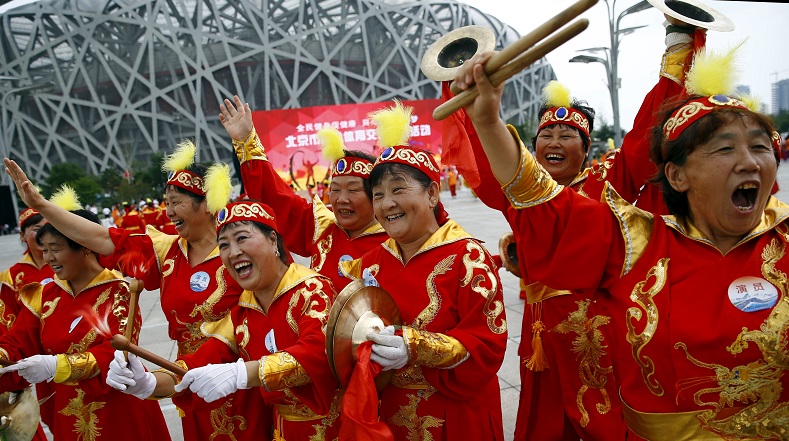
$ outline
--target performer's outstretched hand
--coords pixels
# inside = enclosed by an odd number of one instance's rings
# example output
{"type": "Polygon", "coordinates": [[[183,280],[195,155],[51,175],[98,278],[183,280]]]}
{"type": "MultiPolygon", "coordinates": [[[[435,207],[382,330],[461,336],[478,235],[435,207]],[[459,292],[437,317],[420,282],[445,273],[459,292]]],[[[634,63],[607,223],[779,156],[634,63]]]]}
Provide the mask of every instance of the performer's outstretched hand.
{"type": "Polygon", "coordinates": [[[211,364],[202,367],[190,369],[185,375],[180,383],[175,386],[175,391],[180,392],[188,388],[202,398],[207,402],[211,402],[227,396],[235,392],[240,389],[248,389],[247,382],[248,376],[246,366],[242,358],[235,363],[211,364]]]}
{"type": "Polygon", "coordinates": [[[254,128],[252,117],[252,112],[248,103],[242,103],[239,97],[236,94],[233,98],[235,104],[228,99],[225,99],[223,104],[220,104],[220,111],[219,118],[230,137],[235,140],[244,140],[254,128]]]}
{"type": "Polygon", "coordinates": [[[127,362],[122,351],[116,350],[114,354],[114,358],[109,367],[109,371],[106,379],[106,383],[113,388],[141,399],[145,399],[151,396],[157,384],[155,376],[151,373],[146,371],[144,367],[135,354],[129,353],[127,362]]]}
{"type": "Polygon", "coordinates": [[[17,191],[20,197],[25,204],[27,206],[37,210],[40,210],[41,205],[48,201],[41,195],[36,187],[28,178],[16,162],[8,158],[4,158],[5,167],[5,171],[12,179],[17,187],[17,191]]]}
{"type": "Polygon", "coordinates": [[[372,352],[370,356],[370,360],[380,365],[384,371],[394,369],[398,369],[404,367],[408,361],[408,355],[403,336],[395,334],[394,326],[388,326],[377,334],[371,334],[367,336],[368,340],[373,341],[372,352]]]}
{"type": "Polygon", "coordinates": [[[30,357],[23,359],[12,365],[0,369],[0,373],[16,371],[22,377],[31,384],[34,384],[46,381],[49,382],[53,380],[56,374],[57,362],[57,355],[35,355],[30,357]]]}

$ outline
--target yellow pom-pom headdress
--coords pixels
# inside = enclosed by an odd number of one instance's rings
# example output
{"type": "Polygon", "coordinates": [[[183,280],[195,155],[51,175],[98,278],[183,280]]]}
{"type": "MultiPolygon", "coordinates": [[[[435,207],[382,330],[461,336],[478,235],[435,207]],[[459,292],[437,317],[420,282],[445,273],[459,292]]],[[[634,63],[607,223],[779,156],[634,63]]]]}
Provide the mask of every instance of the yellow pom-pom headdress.
{"type": "Polygon", "coordinates": [[[574,108],[572,99],[569,90],[562,84],[555,80],[549,82],[543,90],[544,105],[549,108],[541,115],[538,132],[547,127],[558,124],[565,124],[577,128],[588,137],[590,136],[590,124],[586,115],[574,108]]]}
{"type": "Polygon", "coordinates": [[[434,182],[440,182],[440,172],[439,167],[433,155],[426,151],[412,148],[407,145],[410,134],[410,122],[412,108],[403,106],[401,102],[395,99],[395,104],[391,107],[373,112],[367,116],[376,125],[376,129],[379,139],[379,144],[385,148],[375,163],[374,167],[389,162],[399,163],[416,168],[424,173],[434,182]]]}
{"type": "Polygon", "coordinates": [[[214,214],[218,213],[222,209],[230,202],[230,198],[232,187],[230,169],[227,164],[219,163],[211,166],[206,173],[204,184],[206,192],[206,201],[208,209],[214,214]]]}
{"type": "Polygon", "coordinates": [[[322,155],[333,163],[332,168],[332,177],[343,176],[356,176],[364,179],[368,179],[373,166],[371,162],[363,158],[346,155],[345,147],[342,135],[336,128],[329,126],[319,130],[316,134],[322,146],[322,155]]]}
{"type": "Polygon", "coordinates": [[[205,196],[203,177],[187,169],[193,164],[196,151],[195,145],[189,140],[184,140],[179,144],[173,153],[165,158],[162,165],[162,170],[168,172],[168,179],[165,185],[174,185],[199,196],[205,196]]]}
{"type": "Polygon", "coordinates": [[[66,184],[64,184],[51,196],[50,201],[54,204],[68,211],[73,211],[81,209],[82,206],[74,189],[66,184]]]}

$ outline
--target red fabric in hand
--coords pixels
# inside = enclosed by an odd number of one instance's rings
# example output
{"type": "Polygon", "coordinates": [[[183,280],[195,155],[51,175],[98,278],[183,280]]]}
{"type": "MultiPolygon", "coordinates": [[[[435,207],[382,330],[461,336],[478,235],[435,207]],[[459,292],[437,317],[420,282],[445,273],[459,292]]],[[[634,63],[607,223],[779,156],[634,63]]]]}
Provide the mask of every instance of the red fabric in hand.
{"type": "Polygon", "coordinates": [[[343,398],[341,417],[342,422],[339,439],[345,441],[366,441],[370,440],[381,441],[394,441],[393,435],[387,424],[378,420],[378,396],[374,379],[381,371],[381,366],[376,363],[370,361],[372,342],[366,341],[357,347],[357,363],[343,398]]]}

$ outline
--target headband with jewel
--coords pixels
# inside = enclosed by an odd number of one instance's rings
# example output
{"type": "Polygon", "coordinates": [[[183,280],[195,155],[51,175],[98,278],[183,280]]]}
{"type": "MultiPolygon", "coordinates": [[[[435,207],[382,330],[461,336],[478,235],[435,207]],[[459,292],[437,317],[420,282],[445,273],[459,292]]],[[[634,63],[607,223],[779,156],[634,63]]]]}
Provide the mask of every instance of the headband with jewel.
{"type": "Polygon", "coordinates": [[[353,176],[368,180],[372,167],[372,163],[366,159],[352,156],[346,155],[345,147],[342,135],[336,128],[329,126],[316,131],[316,134],[322,146],[322,155],[332,162],[332,177],[343,176],[353,176]]]}
{"type": "Polygon", "coordinates": [[[583,113],[572,107],[573,103],[568,89],[563,85],[557,81],[550,81],[543,90],[543,97],[548,108],[543,114],[539,123],[538,132],[543,129],[551,125],[562,124],[568,125],[576,128],[583,132],[588,138],[590,135],[590,125],[588,119],[583,113]]]}
{"type": "Polygon", "coordinates": [[[203,177],[191,171],[187,170],[194,162],[196,147],[190,140],[185,140],[179,144],[174,152],[165,158],[161,169],[169,174],[166,184],[176,186],[196,195],[201,196],[205,196],[205,191],[203,177]]]}
{"type": "Polygon", "coordinates": [[[218,212],[216,216],[217,224],[217,234],[223,226],[231,223],[243,221],[255,222],[269,227],[277,231],[276,221],[271,208],[266,205],[259,202],[251,201],[247,200],[230,203],[218,212]]]}
{"type": "Polygon", "coordinates": [[[37,210],[31,208],[27,208],[21,212],[19,216],[19,226],[23,225],[26,220],[35,215],[40,214],[37,210]]]}
{"type": "Polygon", "coordinates": [[[376,127],[376,131],[379,139],[379,145],[385,149],[377,159],[373,167],[386,163],[399,163],[416,168],[424,173],[434,182],[440,182],[440,169],[433,155],[426,151],[413,148],[408,145],[412,107],[404,107],[401,102],[396,100],[393,106],[370,113],[368,117],[376,127]]]}
{"type": "MultiPolygon", "coordinates": [[[[735,65],[736,59],[736,51],[743,45],[741,43],[723,54],[709,51],[705,48],[698,52],[694,58],[693,64],[686,76],[685,87],[691,98],[671,114],[662,127],[664,140],[675,141],[684,130],[703,117],[717,110],[726,108],[745,109],[758,113],[759,105],[758,101],[750,97],[742,98],[732,96],[738,76],[738,71],[735,65]]],[[[774,147],[780,153],[780,135],[773,131],[771,138],[774,147]]]]}

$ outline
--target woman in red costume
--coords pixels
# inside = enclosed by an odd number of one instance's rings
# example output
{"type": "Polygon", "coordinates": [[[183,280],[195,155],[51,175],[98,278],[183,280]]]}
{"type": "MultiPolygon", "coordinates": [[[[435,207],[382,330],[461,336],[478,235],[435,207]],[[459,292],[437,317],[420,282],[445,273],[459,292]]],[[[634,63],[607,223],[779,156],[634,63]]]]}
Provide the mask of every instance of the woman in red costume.
{"type": "MultiPolygon", "coordinates": [[[[277,232],[274,211],[262,203],[246,200],[217,207],[217,232],[221,258],[231,274],[244,289],[238,305],[221,321],[203,324],[203,332],[212,337],[194,353],[180,357],[177,362],[189,370],[182,379],[161,372],[147,373],[132,354],[127,365],[122,352],[118,351],[107,380],[113,387],[144,399],[152,395],[161,396],[189,390],[210,403],[233,393],[238,404],[260,416],[259,420],[249,419],[248,424],[256,424],[261,429],[250,430],[255,436],[238,439],[311,440],[333,440],[337,435],[337,428],[332,426],[338,415],[330,413],[330,405],[337,385],[326,358],[324,329],[334,293],[328,279],[305,267],[291,262],[283,245],[282,238],[277,232]]],[[[209,187],[208,196],[210,203],[227,201],[227,197],[214,198],[213,187],[209,187]]]]}
{"type": "MultiPolygon", "coordinates": [[[[126,263],[133,262],[137,268],[123,267],[123,272],[142,279],[146,290],[160,290],[161,306],[168,321],[170,338],[178,342],[178,355],[193,353],[207,338],[199,330],[203,322],[220,320],[237,304],[241,289],[228,274],[220,259],[216,240],[215,219],[206,206],[204,184],[205,166],[193,165],[195,146],[187,140],[166,158],[163,168],[170,173],[165,189],[168,217],[175,223],[178,236],[166,235],[153,228],[146,229],[146,234],[135,234],[123,229],[105,229],[57,207],[41,197],[14,161],[6,160],[6,165],[27,205],[40,211],[48,220],[67,236],[104,256],[102,263],[114,268],[121,261],[126,263]]],[[[239,424],[230,424],[237,418],[245,419],[244,409],[232,406],[232,398],[218,408],[192,412],[181,418],[185,440],[203,440],[220,434],[238,436],[243,430],[239,424]],[[227,434],[227,427],[232,427],[232,431],[227,434]]]]}
{"type": "MultiPolygon", "coordinates": [[[[43,249],[44,260],[54,269],[55,281],[44,285],[34,282],[20,289],[20,299],[23,305],[16,325],[0,339],[0,358],[17,362],[0,370],[0,390],[15,390],[25,383],[20,377],[32,384],[48,381],[54,394],[50,400],[54,410],[53,421],[49,427],[56,440],[95,440],[106,439],[135,441],[169,439],[166,425],[158,403],[152,401],[140,403],[104,384],[102,366],[108,366],[114,355],[108,338],[115,333],[123,334],[128,322],[130,291],[127,282],[116,274],[102,267],[95,253],[66,237],[51,224],[45,224],[37,233],[36,240],[43,249]],[[86,311],[95,316],[105,318],[99,332],[85,316],[86,311]],[[134,424],[143,420],[147,424],[134,424]],[[14,370],[20,375],[11,375],[14,370]]],[[[86,210],[75,210],[73,214],[100,226],[97,216],[86,210]]],[[[139,311],[134,326],[133,340],[137,340],[141,323],[139,311]]]]}
{"type": "Polygon", "coordinates": [[[267,158],[252,121],[252,113],[248,104],[244,104],[235,96],[235,105],[227,98],[221,106],[220,120],[233,140],[233,145],[240,162],[242,179],[245,190],[250,198],[262,201],[274,209],[278,214],[279,230],[289,251],[299,255],[311,257],[310,267],[330,279],[338,292],[350,282],[340,275],[338,267],[339,262],[356,259],[388,238],[374,215],[369,193],[368,180],[374,157],[368,153],[340,148],[340,154],[333,154],[332,177],[329,191],[330,209],[319,199],[315,198],[311,203],[295,193],[280,177],[267,158]]]}
{"type": "Polygon", "coordinates": [[[474,121],[492,169],[511,205],[506,212],[510,222],[520,235],[519,257],[528,271],[524,277],[577,291],[594,290],[611,315],[612,354],[629,438],[657,440],[692,439],[784,439],[789,421],[789,380],[784,375],[789,357],[785,318],[789,312],[786,253],[789,207],[771,197],[778,164],[776,149],[781,139],[767,118],[749,109],[743,102],[730,96],[735,84],[728,68],[734,55],[717,58],[706,55],[696,58],[685,83],[690,97],[668,107],[651,133],[650,155],[659,172],[653,181],[660,184],[670,215],[656,216],[627,204],[610,185],[605,187],[602,201],[589,200],[556,184],[496,115],[503,87],[492,88],[480,65],[473,66],[473,77],[481,94],[466,110],[474,121]]]}
{"type": "Polygon", "coordinates": [[[445,439],[503,440],[500,394],[497,375],[506,349],[507,327],[503,305],[501,284],[491,257],[481,243],[448,218],[439,199],[440,170],[431,153],[408,147],[410,111],[397,103],[395,107],[369,115],[378,127],[379,142],[384,148],[371,173],[372,198],[376,216],[391,238],[355,261],[342,264],[344,271],[351,277],[364,280],[366,284],[376,284],[390,293],[396,302],[404,325],[400,328],[387,327],[381,333],[368,336],[373,342],[371,359],[385,370],[396,370],[393,379],[381,394],[380,420],[388,425],[396,440],[417,439],[445,439]]]}

